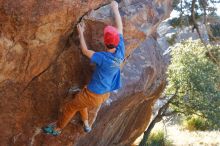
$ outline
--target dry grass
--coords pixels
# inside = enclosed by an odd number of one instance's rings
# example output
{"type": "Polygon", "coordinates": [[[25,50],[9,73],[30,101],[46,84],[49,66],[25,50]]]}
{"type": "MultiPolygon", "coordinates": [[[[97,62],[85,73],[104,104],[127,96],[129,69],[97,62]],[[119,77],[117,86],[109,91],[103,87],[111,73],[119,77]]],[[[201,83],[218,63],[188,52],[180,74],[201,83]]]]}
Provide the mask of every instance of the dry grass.
{"type": "MultiPolygon", "coordinates": [[[[167,126],[166,124],[166,128],[164,128],[163,123],[159,123],[155,126],[154,130],[163,129],[165,130],[167,134],[167,138],[172,141],[175,146],[220,146],[220,131],[197,131],[191,132],[187,130],[185,130],[178,125],[171,125],[167,126]]],[[[134,145],[138,145],[143,136],[142,134],[135,142],[134,145]]]]}
{"type": "Polygon", "coordinates": [[[181,130],[183,129],[176,125],[172,125],[174,126],[168,126],[167,129],[167,134],[169,138],[170,139],[174,142],[175,146],[220,146],[220,131],[191,131],[191,132],[187,130],[181,130]]]}

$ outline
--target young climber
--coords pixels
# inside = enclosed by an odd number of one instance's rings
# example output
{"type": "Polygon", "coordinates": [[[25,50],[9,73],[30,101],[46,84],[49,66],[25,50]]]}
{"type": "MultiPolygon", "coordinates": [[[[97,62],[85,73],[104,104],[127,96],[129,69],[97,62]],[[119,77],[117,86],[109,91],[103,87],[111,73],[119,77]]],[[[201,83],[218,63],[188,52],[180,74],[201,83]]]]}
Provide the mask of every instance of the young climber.
{"type": "Polygon", "coordinates": [[[88,114],[87,107],[97,107],[101,105],[109,96],[111,91],[121,88],[120,75],[120,65],[123,60],[125,55],[125,51],[123,35],[123,27],[121,17],[118,8],[118,4],[115,0],[111,2],[111,7],[113,11],[115,16],[116,28],[112,26],[106,26],[104,29],[104,43],[106,47],[106,51],[100,52],[96,52],[88,49],[84,37],[84,30],[85,24],[81,23],[77,25],[81,46],[82,53],[89,58],[92,62],[96,64],[96,68],[94,72],[91,80],[88,85],[81,90],[75,97],[61,108],[61,113],[56,124],[54,125],[50,125],[43,127],[43,131],[48,134],[56,136],[60,134],[62,129],[66,126],[75,114],[79,111],[81,116],[81,118],[84,124],[84,132],[90,132],[91,128],[88,122],[88,114]]]}

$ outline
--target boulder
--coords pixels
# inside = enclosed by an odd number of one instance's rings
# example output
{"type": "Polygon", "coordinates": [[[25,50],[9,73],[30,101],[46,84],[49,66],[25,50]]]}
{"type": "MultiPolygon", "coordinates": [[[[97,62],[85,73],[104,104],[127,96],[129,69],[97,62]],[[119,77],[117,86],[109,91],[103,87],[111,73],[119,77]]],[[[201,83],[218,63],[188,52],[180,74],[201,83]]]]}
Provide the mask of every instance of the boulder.
{"type": "Polygon", "coordinates": [[[119,90],[112,93],[110,98],[103,105],[97,115],[96,114],[99,108],[90,109],[89,116],[90,124],[93,124],[91,133],[85,134],[82,128],[82,122],[77,114],[59,137],[54,137],[43,134],[40,129],[44,125],[56,120],[58,114],[59,108],[64,102],[74,98],[74,93],[68,92],[72,88],[77,87],[81,88],[87,84],[91,77],[94,67],[86,57],[82,55],[80,48],[76,26],[79,22],[84,21],[86,25],[85,35],[88,48],[98,51],[104,50],[103,39],[103,27],[109,24],[114,25],[114,19],[107,0],[56,0],[52,1],[44,0],[0,0],[0,112],[0,139],[1,145],[28,146],[70,146],[74,145],[79,146],[129,146],[144,131],[148,124],[151,116],[151,107],[162,92],[165,85],[165,77],[166,66],[159,46],[156,40],[157,35],[156,31],[159,24],[168,17],[172,9],[172,0],[125,0],[121,2],[119,6],[123,21],[126,50],[126,58],[122,70],[122,75],[123,87],[119,90]]]}

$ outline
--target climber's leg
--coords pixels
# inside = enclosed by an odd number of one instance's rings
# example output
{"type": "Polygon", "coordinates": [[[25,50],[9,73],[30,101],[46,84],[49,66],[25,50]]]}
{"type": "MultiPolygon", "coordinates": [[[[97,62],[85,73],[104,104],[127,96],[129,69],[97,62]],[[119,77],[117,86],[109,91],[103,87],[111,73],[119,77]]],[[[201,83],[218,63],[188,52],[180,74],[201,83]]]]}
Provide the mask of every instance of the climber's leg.
{"type": "Polygon", "coordinates": [[[76,112],[81,110],[86,107],[85,100],[83,94],[84,96],[84,90],[82,90],[82,91],[75,95],[75,96],[72,100],[68,102],[60,109],[60,113],[56,125],[51,126],[51,124],[47,125],[47,126],[42,128],[43,132],[49,134],[56,136],[60,134],[62,129],[65,127],[76,113],[76,112]]]}
{"type": "Polygon", "coordinates": [[[87,108],[85,108],[79,111],[81,116],[82,121],[85,122],[83,121],[88,121],[88,112],[87,108]]]}
{"type": "Polygon", "coordinates": [[[76,94],[75,98],[74,98],[70,101],[65,104],[61,110],[61,114],[59,116],[57,124],[56,130],[60,130],[64,128],[69,122],[76,113],[78,111],[84,110],[82,116],[83,114],[83,120],[88,120],[88,113],[86,109],[84,109],[84,108],[96,106],[94,103],[94,100],[91,100],[94,98],[90,98],[90,94],[87,92],[87,88],[85,86],[82,91],[77,94],[76,94]]]}
{"type": "MultiPolygon", "coordinates": [[[[84,90],[83,89],[80,93],[75,96],[75,98],[74,98],[63,106],[63,108],[61,108],[61,113],[60,111],[61,115],[60,113],[57,124],[57,128],[56,129],[60,130],[64,128],[69,122],[76,113],[76,112],[81,110],[87,107],[87,105],[84,98],[85,98],[84,94],[84,90]]],[[[87,115],[87,119],[88,119],[88,113],[84,117],[86,118],[87,115]]]]}
{"type": "MultiPolygon", "coordinates": [[[[95,117],[93,117],[93,119],[91,123],[93,124],[95,120],[100,107],[103,102],[109,97],[110,93],[102,94],[96,94],[92,92],[91,92],[86,88],[83,90],[85,91],[86,101],[87,107],[95,107],[98,109],[94,111],[96,112],[94,113],[95,117]]],[[[91,128],[88,122],[88,110],[89,109],[85,108],[81,110],[80,111],[81,118],[84,124],[84,131],[86,132],[90,132],[91,130],[91,128]]]]}
{"type": "MultiPolygon", "coordinates": [[[[85,87],[82,91],[77,94],[74,98],[63,106],[63,108],[61,108],[61,114],[60,114],[57,122],[56,127],[52,127],[52,131],[53,130],[56,132],[61,131],[69,122],[76,113],[78,111],[84,110],[81,112],[82,118],[82,120],[85,121],[85,125],[89,125],[88,122],[88,112],[83,108],[92,107],[96,107],[102,104],[106,98],[107,99],[109,97],[109,93],[103,94],[96,94],[91,92],[85,87]]],[[[51,134],[50,131],[51,131],[49,127],[49,132],[44,132],[50,134],[51,134]]],[[[86,132],[91,130],[85,130],[86,132]]],[[[43,130],[45,131],[44,128],[43,130]]]]}
{"type": "Polygon", "coordinates": [[[83,120],[84,125],[83,125],[85,133],[86,132],[90,132],[91,130],[91,128],[88,122],[88,112],[87,108],[85,108],[79,111],[81,116],[82,122],[83,120]]]}
{"type": "Polygon", "coordinates": [[[91,111],[89,112],[93,115],[95,116],[91,119],[90,123],[92,126],[95,121],[98,113],[98,112],[100,109],[101,105],[97,107],[96,107],[91,111]]]}
{"type": "Polygon", "coordinates": [[[69,123],[72,118],[76,113],[78,110],[77,108],[71,105],[71,102],[70,102],[66,104],[61,110],[60,114],[58,118],[57,127],[56,125],[56,130],[61,130],[69,123]]]}
{"type": "Polygon", "coordinates": [[[60,116],[59,114],[58,120],[56,124],[57,125],[52,125],[50,124],[45,127],[44,127],[41,129],[45,132],[44,133],[50,134],[54,136],[56,136],[60,134],[62,129],[65,127],[76,113],[76,112],[80,110],[78,105],[77,107],[76,104],[80,105],[80,101],[77,100],[77,95],[75,98],[64,105],[61,109],[60,116]]]}

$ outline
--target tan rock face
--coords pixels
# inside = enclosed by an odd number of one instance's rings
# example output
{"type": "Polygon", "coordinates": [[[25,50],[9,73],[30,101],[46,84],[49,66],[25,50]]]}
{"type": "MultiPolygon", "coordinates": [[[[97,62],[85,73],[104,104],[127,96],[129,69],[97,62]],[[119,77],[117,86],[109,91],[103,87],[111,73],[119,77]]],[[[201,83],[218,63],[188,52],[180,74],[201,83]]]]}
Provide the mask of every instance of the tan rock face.
{"type": "MultiPolygon", "coordinates": [[[[38,129],[49,122],[56,120],[59,107],[63,102],[73,97],[68,91],[71,87],[76,86],[83,87],[90,79],[94,66],[90,64],[89,60],[81,54],[78,38],[75,27],[82,16],[86,24],[86,30],[85,34],[87,43],[90,48],[97,51],[104,50],[103,39],[103,27],[108,24],[113,24],[114,20],[109,5],[104,5],[110,1],[92,0],[56,0],[50,1],[46,0],[0,0],[0,112],[0,145],[33,146],[67,146],[71,145],[84,146],[113,146],[111,145],[123,146],[130,145],[145,129],[149,121],[151,114],[151,106],[163,90],[165,78],[165,65],[161,56],[159,47],[155,39],[156,29],[158,25],[163,20],[168,17],[171,11],[171,0],[125,0],[120,3],[120,11],[123,20],[127,59],[124,64],[122,71],[123,88],[116,93],[112,93],[111,97],[102,107],[94,124],[92,133],[85,135],[82,130],[80,119],[77,115],[71,123],[64,130],[61,136],[55,138],[42,134],[38,129]]],[[[92,124],[96,117],[95,111],[99,109],[91,109],[89,116],[92,124]]]]}

